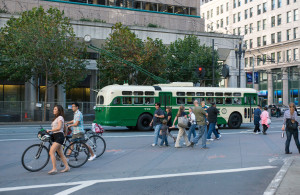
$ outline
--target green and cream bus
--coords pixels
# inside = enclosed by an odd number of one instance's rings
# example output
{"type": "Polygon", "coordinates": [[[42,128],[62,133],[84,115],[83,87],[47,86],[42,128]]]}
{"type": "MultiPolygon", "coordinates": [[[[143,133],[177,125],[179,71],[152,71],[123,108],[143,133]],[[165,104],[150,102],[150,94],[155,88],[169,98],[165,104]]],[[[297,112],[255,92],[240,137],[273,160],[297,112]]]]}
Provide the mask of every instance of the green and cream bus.
{"type": "Polygon", "coordinates": [[[207,87],[194,87],[192,83],[174,82],[176,83],[164,84],[160,84],[153,86],[140,86],[124,84],[125,85],[110,85],[103,88],[98,92],[95,110],[95,122],[105,126],[125,126],[131,129],[136,128],[140,130],[151,130],[150,124],[155,108],[155,103],[160,101],[162,110],[165,110],[166,106],[172,106],[173,119],[177,112],[180,105],[184,105],[187,111],[188,107],[193,107],[194,100],[203,101],[209,106],[211,102],[215,102],[220,112],[217,121],[218,125],[227,125],[231,128],[239,128],[242,123],[247,123],[251,122],[252,113],[258,103],[258,96],[256,90],[248,88],[229,88],[207,87]]]}

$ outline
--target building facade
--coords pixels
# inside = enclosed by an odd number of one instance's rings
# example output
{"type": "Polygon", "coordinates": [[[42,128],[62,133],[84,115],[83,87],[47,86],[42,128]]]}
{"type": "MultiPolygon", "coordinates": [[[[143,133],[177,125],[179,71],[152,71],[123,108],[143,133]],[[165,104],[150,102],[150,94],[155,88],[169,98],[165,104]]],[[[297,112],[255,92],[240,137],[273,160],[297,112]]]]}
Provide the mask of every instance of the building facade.
{"type": "Polygon", "coordinates": [[[244,36],[244,42],[247,48],[245,55],[245,70],[248,76],[252,79],[252,74],[255,75],[255,84],[249,83],[247,87],[254,87],[259,90],[259,94],[266,104],[281,104],[286,105],[291,101],[295,102],[298,106],[300,98],[299,92],[300,84],[299,82],[300,74],[299,68],[300,64],[299,58],[300,40],[299,32],[300,26],[299,16],[300,4],[299,0],[265,0],[261,1],[253,0],[235,0],[205,1],[201,1],[200,12],[205,18],[206,31],[214,31],[222,33],[229,33],[244,36]],[[221,7],[223,7],[223,11],[221,14],[221,7]],[[223,24],[221,27],[221,20],[223,20],[223,24]]]}

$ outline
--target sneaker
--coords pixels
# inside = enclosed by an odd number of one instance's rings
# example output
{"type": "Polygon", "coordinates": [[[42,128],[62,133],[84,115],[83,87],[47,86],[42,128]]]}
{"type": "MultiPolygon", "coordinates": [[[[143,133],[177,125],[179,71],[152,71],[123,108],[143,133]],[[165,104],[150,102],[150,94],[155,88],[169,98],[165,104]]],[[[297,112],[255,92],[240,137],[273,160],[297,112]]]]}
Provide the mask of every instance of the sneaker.
{"type": "Polygon", "coordinates": [[[207,139],[207,141],[213,141],[215,139],[210,138],[212,139],[207,139]]]}
{"type": "Polygon", "coordinates": [[[192,147],[196,144],[194,142],[190,142],[190,145],[187,147],[192,147]]]}
{"type": "Polygon", "coordinates": [[[152,146],[155,147],[157,145],[153,143],[152,146]]]}
{"type": "Polygon", "coordinates": [[[183,144],[184,145],[186,145],[185,141],[183,144]]]}
{"type": "Polygon", "coordinates": [[[219,135],[220,136],[216,139],[218,140],[223,136],[219,135]]]}
{"type": "Polygon", "coordinates": [[[91,161],[95,159],[96,157],[96,155],[92,156],[89,156],[91,157],[87,160],[90,161],[91,161]]]}

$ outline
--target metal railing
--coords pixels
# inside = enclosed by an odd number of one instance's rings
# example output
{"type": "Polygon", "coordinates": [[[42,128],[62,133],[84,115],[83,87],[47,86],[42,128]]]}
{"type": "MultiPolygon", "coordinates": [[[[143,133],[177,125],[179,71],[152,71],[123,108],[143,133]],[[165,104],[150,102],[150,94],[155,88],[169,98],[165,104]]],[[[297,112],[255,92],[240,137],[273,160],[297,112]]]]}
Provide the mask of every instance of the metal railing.
{"type": "MultiPolygon", "coordinates": [[[[0,101],[0,122],[23,122],[38,121],[42,121],[44,117],[44,102],[37,102],[15,101],[0,101]]],[[[60,105],[64,108],[65,120],[68,121],[73,120],[72,102],[47,102],[46,117],[46,121],[51,121],[54,117],[53,113],[53,109],[55,105],[60,105]]],[[[95,115],[94,106],[97,104],[94,102],[78,102],[80,107],[79,109],[82,113],[85,121],[92,121],[95,119],[95,115]]]]}

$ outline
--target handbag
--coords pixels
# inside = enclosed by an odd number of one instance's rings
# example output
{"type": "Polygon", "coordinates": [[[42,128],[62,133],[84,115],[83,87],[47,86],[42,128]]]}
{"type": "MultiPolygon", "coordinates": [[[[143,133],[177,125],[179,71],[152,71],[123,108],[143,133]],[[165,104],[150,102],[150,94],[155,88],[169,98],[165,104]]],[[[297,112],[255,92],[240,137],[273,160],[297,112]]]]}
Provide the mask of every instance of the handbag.
{"type": "Polygon", "coordinates": [[[298,128],[298,123],[299,122],[295,121],[293,123],[291,119],[287,119],[286,122],[286,128],[289,130],[297,130],[298,128]]]}
{"type": "Polygon", "coordinates": [[[178,117],[178,126],[183,128],[187,128],[188,126],[188,119],[185,117],[178,117]]]}
{"type": "Polygon", "coordinates": [[[99,124],[95,123],[92,123],[92,131],[96,133],[103,133],[104,132],[104,128],[99,124]]]}
{"type": "Polygon", "coordinates": [[[269,117],[267,120],[267,124],[270,125],[271,123],[271,119],[269,117]]]}

